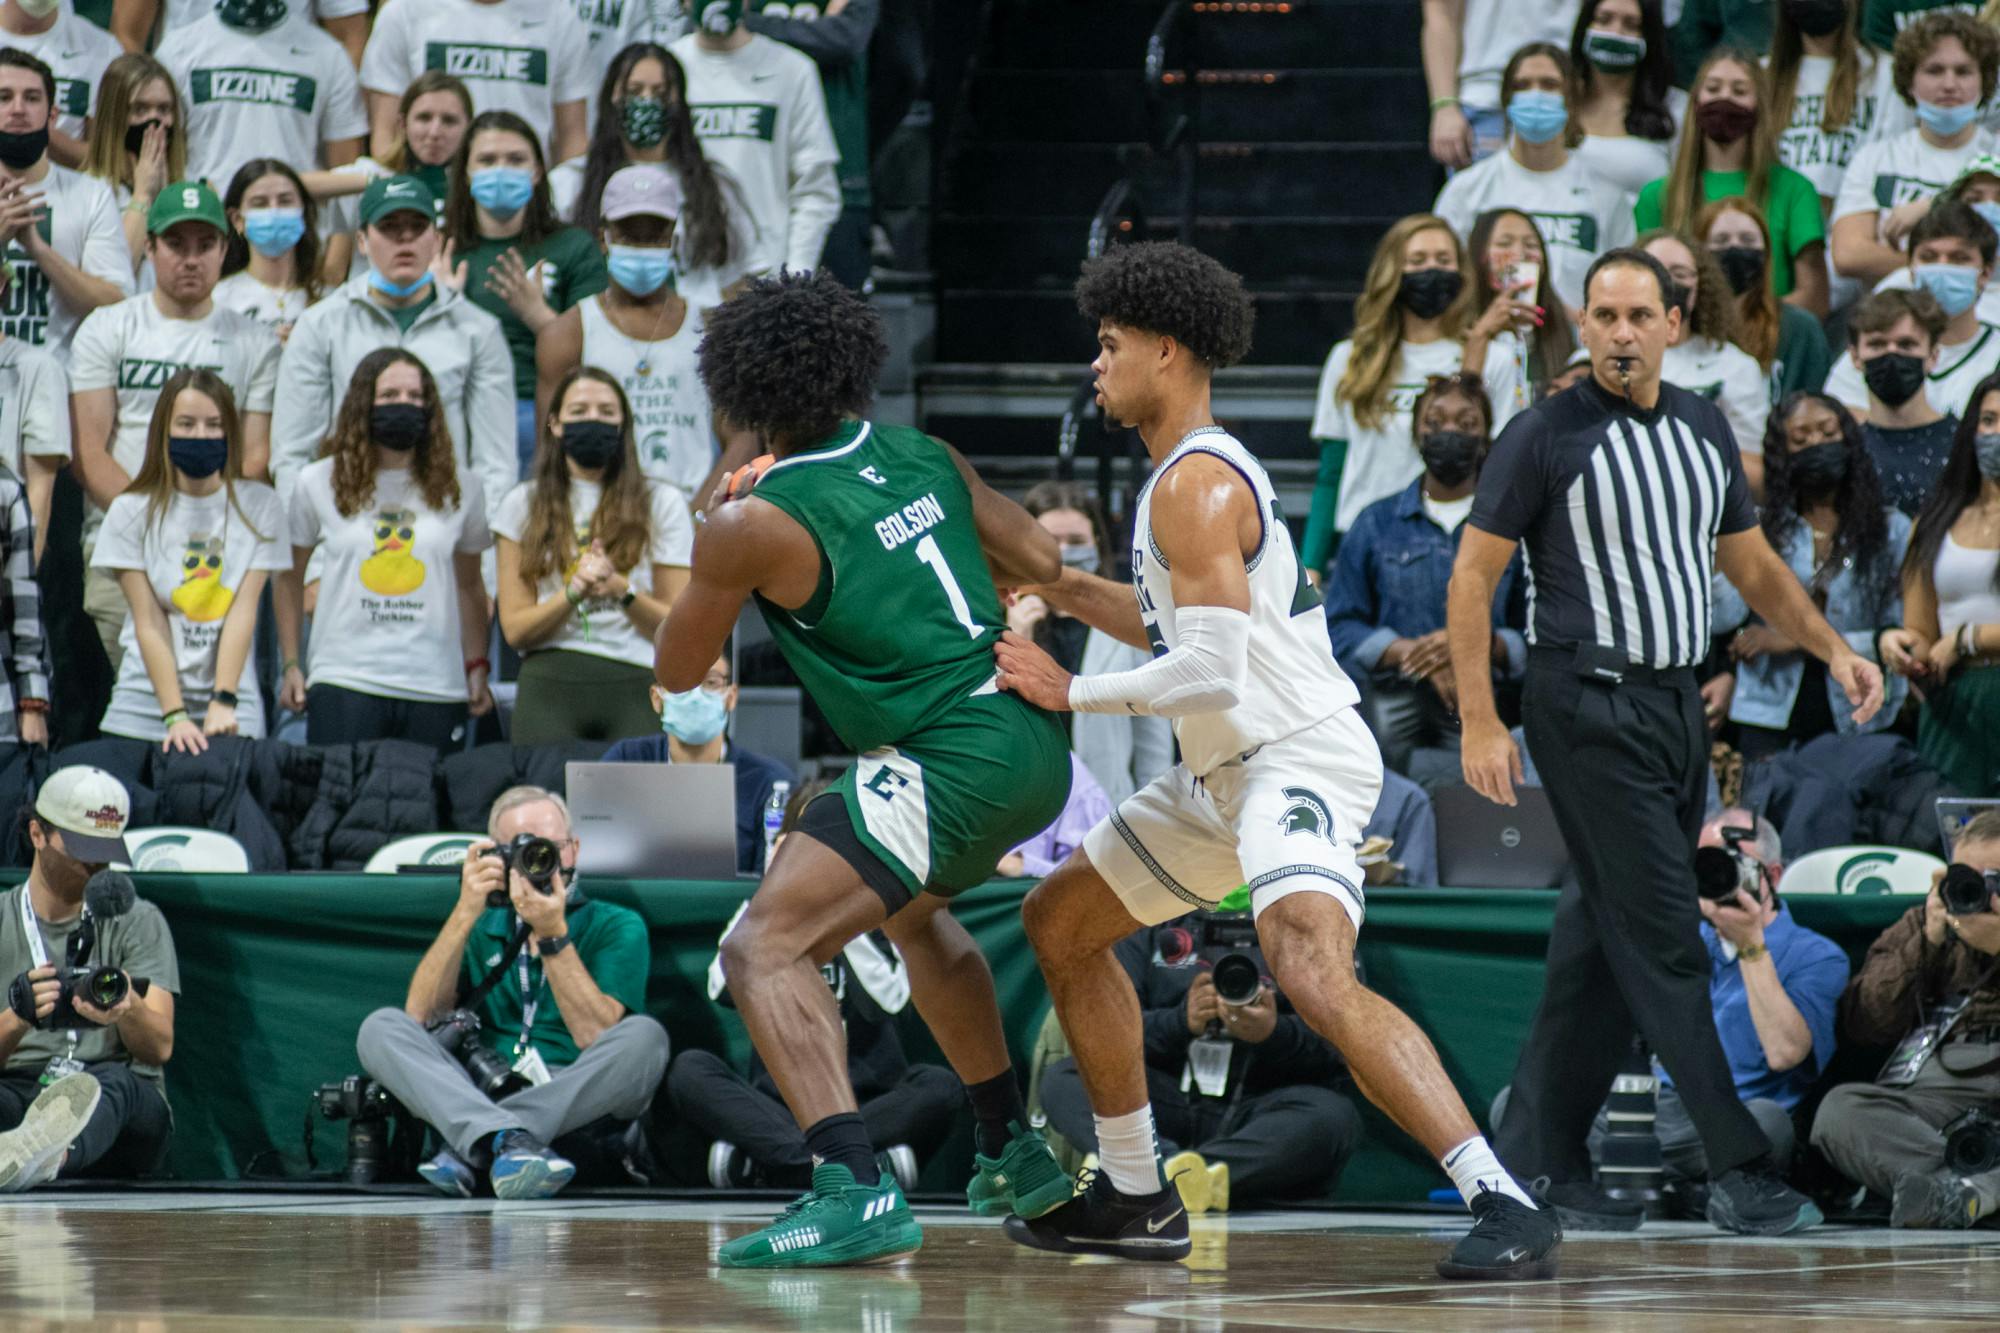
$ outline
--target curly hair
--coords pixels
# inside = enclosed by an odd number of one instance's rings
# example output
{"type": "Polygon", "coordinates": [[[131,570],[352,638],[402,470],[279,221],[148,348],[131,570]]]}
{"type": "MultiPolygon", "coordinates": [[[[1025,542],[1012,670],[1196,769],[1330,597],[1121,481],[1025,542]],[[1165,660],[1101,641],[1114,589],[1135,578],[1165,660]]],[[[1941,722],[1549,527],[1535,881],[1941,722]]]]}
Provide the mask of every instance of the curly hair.
{"type": "Polygon", "coordinates": [[[404,362],[417,368],[429,417],[429,435],[414,451],[410,470],[426,507],[443,514],[455,510],[461,501],[453,444],[444,422],[438,389],[429,368],[415,355],[396,347],[383,347],[368,353],[357,365],[339,407],[333,429],[321,447],[321,456],[334,458],[332,479],[336,510],[350,519],[374,500],[379,450],[372,439],[371,420],[378,378],[391,365],[404,362]]]}
{"type": "Polygon", "coordinates": [[[1681,284],[1675,281],[1673,303],[1683,305],[1683,328],[1687,335],[1709,338],[1718,343],[1734,342],[1737,331],[1736,298],[1717,261],[1705,246],[1698,245],[1681,231],[1657,227],[1636,238],[1639,248],[1649,253],[1652,243],[1663,240],[1681,245],[1690,254],[1696,273],[1695,291],[1690,302],[1681,284]]]}
{"type": "Polygon", "coordinates": [[[1242,361],[1250,349],[1255,310],[1239,276],[1195,249],[1173,242],[1142,242],[1117,247],[1086,263],[1074,290],[1079,310],[1093,326],[1104,321],[1174,338],[1213,370],[1242,361]]]}
{"type": "Polygon", "coordinates": [[[1821,391],[1797,390],[1787,395],[1768,417],[1763,444],[1765,467],[1765,496],[1760,523],[1770,544],[1781,548],[1801,523],[1803,500],[1792,477],[1786,423],[1801,406],[1818,403],[1836,416],[1849,461],[1846,476],[1832,499],[1839,526],[1826,558],[1817,566],[1809,591],[1820,592],[1843,568],[1852,567],[1858,583],[1871,591],[1872,613],[1879,617],[1895,593],[1897,572],[1890,547],[1887,514],[1879,475],[1865,444],[1861,426],[1843,403],[1821,391]]]}
{"type": "Polygon", "coordinates": [[[761,433],[775,452],[801,448],[830,436],[844,419],[860,415],[870,402],[888,350],[881,314],[825,270],[808,273],[789,271],[755,281],[738,295],[707,314],[705,334],[697,349],[699,372],[715,414],[736,426],[761,433]]]}
{"type": "Polygon", "coordinates": [[[1894,89],[1907,105],[1915,106],[1913,83],[1917,70],[1943,40],[1955,37],[1980,70],[1982,104],[1993,98],[2000,75],[2000,37],[1988,23],[1962,11],[1928,12],[1897,34],[1892,53],[1892,73],[1894,89]]]}

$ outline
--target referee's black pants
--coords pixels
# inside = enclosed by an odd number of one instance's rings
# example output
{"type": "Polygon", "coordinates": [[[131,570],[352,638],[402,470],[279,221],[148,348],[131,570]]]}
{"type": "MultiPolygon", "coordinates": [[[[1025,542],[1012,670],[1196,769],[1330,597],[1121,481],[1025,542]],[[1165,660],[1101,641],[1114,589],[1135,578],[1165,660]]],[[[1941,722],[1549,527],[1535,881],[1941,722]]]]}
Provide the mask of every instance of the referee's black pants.
{"type": "Polygon", "coordinates": [[[1710,959],[1702,939],[1692,861],[1706,800],[1709,738],[1694,674],[1685,669],[1615,686],[1580,674],[1561,654],[1537,651],[1528,671],[1523,708],[1528,744],[1574,864],[1577,880],[1558,899],[1548,948],[1545,990],[1514,1075],[1514,1105],[1496,1136],[1496,1151],[1521,1180],[1545,1175],[1558,1184],[1592,1179],[1586,1138],[1637,1028],[1674,1081],[1716,1175],[1768,1152],[1766,1138],[1739,1098],[1714,1026],[1709,993],[1710,959]]]}

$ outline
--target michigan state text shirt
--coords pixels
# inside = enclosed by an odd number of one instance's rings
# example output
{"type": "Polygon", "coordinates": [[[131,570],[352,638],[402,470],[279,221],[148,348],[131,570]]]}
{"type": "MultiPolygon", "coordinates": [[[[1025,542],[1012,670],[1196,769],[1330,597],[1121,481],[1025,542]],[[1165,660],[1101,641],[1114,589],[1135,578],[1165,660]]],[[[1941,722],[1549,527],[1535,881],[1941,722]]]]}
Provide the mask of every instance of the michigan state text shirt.
{"type": "MultiPolygon", "coordinates": [[[[112,283],[122,292],[131,293],[135,282],[130,252],[119,219],[119,205],[110,187],[102,181],[47,162],[44,178],[27,186],[28,192],[42,195],[45,215],[37,227],[56,253],[88,274],[112,283]]],[[[6,245],[7,286],[0,294],[0,332],[63,355],[85,313],[62,300],[39,265],[17,241],[6,245]]],[[[0,172],[0,182],[8,179],[8,173],[0,172]]]]}
{"type": "Polygon", "coordinates": [[[1791,117],[1779,140],[1779,160],[1808,179],[1823,199],[1836,199],[1846,172],[1861,147],[1905,128],[1910,114],[1893,89],[1892,61],[1863,50],[1853,109],[1848,118],[1831,131],[1822,128],[1827,90],[1834,73],[1834,57],[1804,55],[1797,71],[1791,117]]]}
{"type": "Polygon", "coordinates": [[[506,109],[520,115],[541,139],[545,160],[550,154],[556,106],[594,98],[598,91],[585,33],[567,0],[501,0],[491,4],[470,0],[387,0],[377,15],[361,68],[362,87],[399,96],[413,79],[428,69],[455,75],[467,85],[478,113],[506,109]]]}
{"type": "Polygon", "coordinates": [[[1433,210],[1464,240],[1481,212],[1504,206],[1524,211],[1533,218],[1542,237],[1549,264],[1549,278],[1560,299],[1571,308],[1582,307],[1585,276],[1592,261],[1603,251],[1630,243],[1634,235],[1631,197],[1591,168],[1585,160],[1572,152],[1562,166],[1547,172],[1528,170],[1505,149],[1452,176],[1438,196],[1433,210]]]}
{"type": "Polygon", "coordinates": [[[208,180],[218,193],[226,192],[239,166],[255,158],[272,157],[305,171],[321,164],[320,145],[331,140],[365,139],[369,127],[353,65],[338,42],[295,12],[263,34],[231,28],[212,14],[181,28],[159,46],[158,58],[172,72],[188,111],[189,177],[208,180]]]}
{"type": "Polygon", "coordinates": [[[75,14],[67,4],[59,10],[55,24],[44,33],[24,34],[0,31],[0,45],[24,51],[48,65],[55,77],[54,129],[75,138],[83,139],[87,118],[94,112],[98,83],[109,64],[124,52],[119,42],[103,29],[75,14]]]}

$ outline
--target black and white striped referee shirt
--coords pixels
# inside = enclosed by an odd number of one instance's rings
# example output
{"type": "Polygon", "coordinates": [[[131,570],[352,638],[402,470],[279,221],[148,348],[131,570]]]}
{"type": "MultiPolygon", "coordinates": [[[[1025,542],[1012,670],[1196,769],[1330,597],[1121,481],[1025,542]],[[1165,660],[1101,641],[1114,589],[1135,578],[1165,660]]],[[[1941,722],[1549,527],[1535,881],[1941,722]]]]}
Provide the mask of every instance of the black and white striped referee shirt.
{"type": "Polygon", "coordinates": [[[1469,522],[1485,532],[1525,543],[1531,581],[1528,641],[1562,648],[1593,644],[1622,653],[1626,660],[1659,668],[1697,665],[1710,649],[1715,540],[1757,525],[1757,517],[1732,432],[1718,406],[1701,396],[1663,382],[1655,409],[1642,412],[1588,380],[1516,416],[1500,434],[1482,471],[1469,522]]]}

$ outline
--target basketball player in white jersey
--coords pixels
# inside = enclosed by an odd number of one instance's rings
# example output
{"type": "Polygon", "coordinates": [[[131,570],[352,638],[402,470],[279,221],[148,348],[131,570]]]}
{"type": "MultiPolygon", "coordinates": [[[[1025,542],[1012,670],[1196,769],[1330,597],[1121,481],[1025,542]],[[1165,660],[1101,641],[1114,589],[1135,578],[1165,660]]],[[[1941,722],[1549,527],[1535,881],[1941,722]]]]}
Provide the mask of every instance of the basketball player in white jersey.
{"type": "Polygon", "coordinates": [[[1025,902],[1024,919],[1095,1113],[1101,1168],[1075,1200],[1035,1220],[1008,1219],[1007,1234],[1033,1248],[1160,1260],[1184,1257],[1191,1249],[1182,1201],[1158,1170],[1137,996],[1111,948],[1133,931],[1215,903],[1247,883],[1262,951],[1296,1012],[1340,1050],[1362,1091],[1441,1162],[1467,1200],[1477,1224],[1437,1268],[1446,1278],[1552,1278],[1561,1232],[1553,1210],[1539,1208],[1494,1158],[1419,1028],[1355,978],[1354,947],[1365,909],[1356,849],[1382,784],[1379,750],[1356,710],[1357,690],[1334,662],[1319,596],[1308,582],[1264,468],[1210,416],[1210,374],[1248,352],[1253,310],[1237,276],[1190,248],[1138,243],[1086,265],[1076,293],[1083,314],[1098,325],[1097,391],[1106,418],[1138,428],[1155,466],[1136,513],[1132,588],[1066,569],[1059,584],[1033,590],[1099,630],[1154,651],[1152,662],[1129,672],[1074,677],[1029,641],[1010,633],[996,649],[1001,685],[1046,708],[1170,716],[1183,762],[1124,802],[1025,902]]]}

